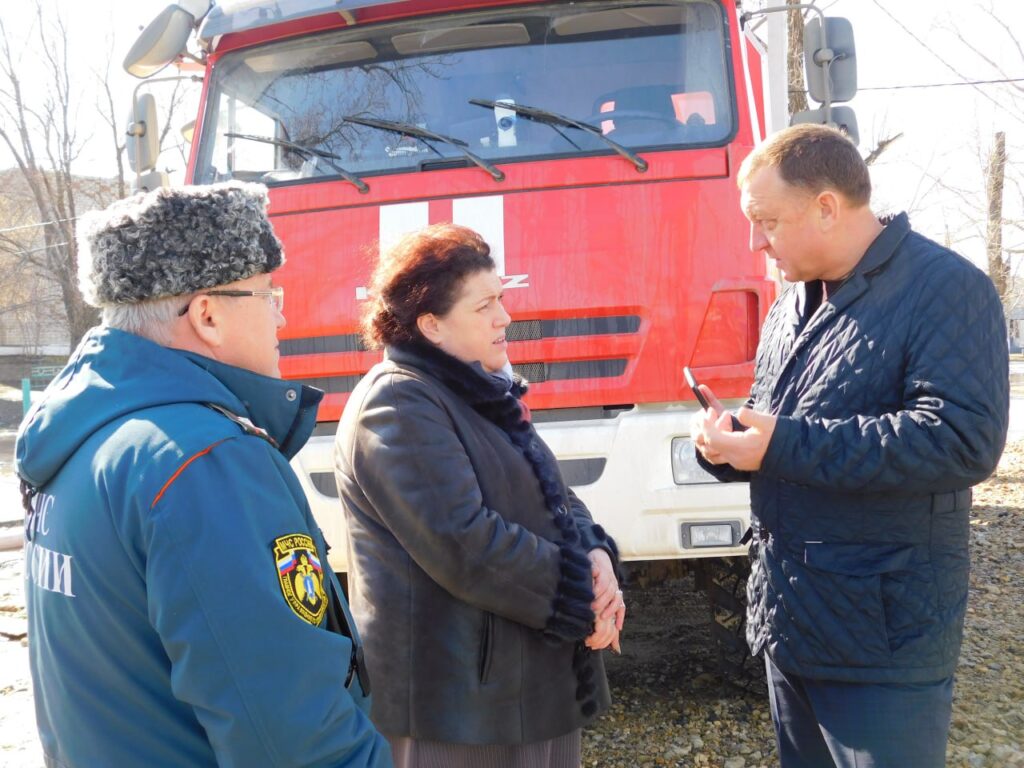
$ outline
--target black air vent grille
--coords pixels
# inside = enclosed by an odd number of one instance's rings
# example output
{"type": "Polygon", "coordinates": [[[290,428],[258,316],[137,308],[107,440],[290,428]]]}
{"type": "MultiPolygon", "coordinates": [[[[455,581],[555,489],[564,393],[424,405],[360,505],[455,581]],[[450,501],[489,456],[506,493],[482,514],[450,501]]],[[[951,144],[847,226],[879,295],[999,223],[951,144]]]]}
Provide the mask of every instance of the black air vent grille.
{"type": "Polygon", "coordinates": [[[605,317],[515,321],[506,330],[507,341],[522,341],[564,337],[636,333],[640,325],[640,317],[631,315],[605,317]]]}
{"type": "Polygon", "coordinates": [[[577,486],[586,485],[597,481],[600,477],[606,464],[606,459],[602,458],[587,459],[558,460],[558,464],[565,483],[570,486],[577,486]]]}
{"type": "MultiPolygon", "coordinates": [[[[620,376],[624,373],[627,363],[626,358],[601,360],[566,362],[513,364],[514,371],[532,383],[541,383],[549,381],[572,380],[592,378],[607,378],[620,376]]],[[[362,374],[352,375],[311,377],[293,379],[298,383],[318,388],[328,394],[351,393],[362,377],[362,374]]]]}
{"type": "Polygon", "coordinates": [[[360,351],[365,351],[367,348],[358,334],[338,335],[300,338],[282,340],[279,345],[280,354],[284,356],[337,353],[360,351]]]}
{"type": "MultiPolygon", "coordinates": [[[[567,485],[572,486],[581,486],[596,482],[600,477],[606,464],[606,458],[590,459],[559,460],[558,464],[562,475],[567,485]]],[[[309,474],[313,485],[319,493],[332,498],[338,498],[339,494],[335,476],[330,472],[314,472],[309,474]]]]}
{"type": "Polygon", "coordinates": [[[339,493],[335,477],[333,473],[329,472],[314,472],[309,475],[313,485],[319,493],[334,498],[339,498],[339,493]]]}
{"type": "Polygon", "coordinates": [[[329,376],[295,379],[294,381],[323,390],[327,394],[350,393],[362,377],[362,373],[357,375],[333,376],[329,376]]]}
{"type": "Polygon", "coordinates": [[[548,363],[536,363],[514,364],[512,369],[530,382],[537,383],[560,380],[570,380],[592,378],[605,378],[621,376],[624,372],[627,364],[627,359],[608,359],[600,360],[548,363]]]}

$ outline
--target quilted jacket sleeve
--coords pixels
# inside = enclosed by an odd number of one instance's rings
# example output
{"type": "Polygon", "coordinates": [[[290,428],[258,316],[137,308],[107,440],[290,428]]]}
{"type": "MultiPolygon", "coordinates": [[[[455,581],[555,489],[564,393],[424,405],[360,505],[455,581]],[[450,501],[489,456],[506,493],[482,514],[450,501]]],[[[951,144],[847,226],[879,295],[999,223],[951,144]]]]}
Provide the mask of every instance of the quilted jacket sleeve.
{"type": "Polygon", "coordinates": [[[921,276],[909,330],[904,354],[903,407],[895,412],[835,420],[780,415],[760,471],[797,483],[846,491],[895,492],[940,492],[964,488],[984,480],[995,468],[1005,443],[1009,407],[1008,362],[1005,327],[1000,300],[986,275],[958,259],[921,276]]]}
{"type": "MultiPolygon", "coordinates": [[[[750,472],[735,469],[731,464],[713,464],[707,461],[695,446],[694,449],[696,458],[699,465],[707,472],[721,482],[749,482],[751,476],[750,472]]],[[[745,407],[753,407],[754,399],[751,395],[744,404],[745,407]]]]}
{"type": "Polygon", "coordinates": [[[699,466],[721,482],[748,482],[752,473],[735,469],[731,464],[722,464],[716,465],[709,462],[705,459],[699,451],[695,449],[696,456],[699,466]]]}

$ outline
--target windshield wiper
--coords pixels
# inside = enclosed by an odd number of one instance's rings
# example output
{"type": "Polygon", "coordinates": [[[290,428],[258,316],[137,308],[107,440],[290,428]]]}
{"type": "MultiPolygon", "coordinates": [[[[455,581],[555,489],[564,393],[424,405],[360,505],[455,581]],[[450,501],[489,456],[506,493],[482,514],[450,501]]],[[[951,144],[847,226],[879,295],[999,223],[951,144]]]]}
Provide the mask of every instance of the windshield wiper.
{"type": "Polygon", "coordinates": [[[581,130],[597,137],[608,145],[616,152],[633,163],[638,171],[643,172],[648,169],[648,163],[634,152],[606,136],[599,127],[553,112],[539,108],[506,101],[500,102],[474,98],[469,100],[469,103],[479,106],[504,109],[515,112],[527,119],[550,126],[571,144],[579,148],[567,135],[558,128],[573,128],[581,130]]]}
{"type": "Polygon", "coordinates": [[[467,143],[461,140],[434,132],[411,124],[380,119],[375,119],[350,116],[343,116],[343,121],[388,131],[420,140],[436,154],[444,159],[444,155],[431,142],[439,142],[447,144],[455,148],[474,164],[489,173],[496,182],[505,180],[505,174],[492,164],[476,155],[468,149],[467,143]]]}
{"type": "Polygon", "coordinates": [[[340,156],[324,150],[317,149],[299,144],[286,140],[276,138],[230,132],[223,134],[228,137],[269,144],[293,150],[300,155],[317,157],[323,159],[340,177],[354,185],[360,192],[365,194],[369,191],[369,187],[362,179],[338,165],[332,160],[341,160],[340,156]]]}

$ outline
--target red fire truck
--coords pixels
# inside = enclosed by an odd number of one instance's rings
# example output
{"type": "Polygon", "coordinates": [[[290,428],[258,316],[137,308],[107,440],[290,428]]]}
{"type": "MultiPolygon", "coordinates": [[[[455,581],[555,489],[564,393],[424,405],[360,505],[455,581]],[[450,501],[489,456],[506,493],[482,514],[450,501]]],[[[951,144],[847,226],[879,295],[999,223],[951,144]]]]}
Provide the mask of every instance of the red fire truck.
{"type": "MultiPolygon", "coordinates": [[[[748,394],[761,323],[776,291],[762,255],[750,252],[735,179],[739,163],[762,136],[766,110],[762,51],[744,31],[733,0],[526,0],[238,0],[180,0],[147,28],[125,63],[130,72],[148,76],[182,54],[203,63],[203,88],[186,179],[193,184],[239,179],[268,184],[273,222],[289,257],[279,276],[289,300],[280,348],[284,376],[325,390],[316,435],[294,463],[340,569],[346,566],[345,523],[333,479],[332,437],[348,393],[380,356],[359,341],[358,321],[374,256],[404,233],[434,222],[453,221],[478,230],[491,245],[514,321],[507,332],[511,362],[532,384],[527,403],[569,482],[616,539],[626,561],[678,560],[739,555],[749,516],[747,487],[717,484],[696,465],[687,423],[696,405],[681,372],[686,364],[724,399],[748,394]],[[184,44],[194,30],[192,53],[184,44]]],[[[152,154],[141,137],[154,134],[151,104],[140,98],[130,156],[140,173],[153,170],[152,154]]]]}

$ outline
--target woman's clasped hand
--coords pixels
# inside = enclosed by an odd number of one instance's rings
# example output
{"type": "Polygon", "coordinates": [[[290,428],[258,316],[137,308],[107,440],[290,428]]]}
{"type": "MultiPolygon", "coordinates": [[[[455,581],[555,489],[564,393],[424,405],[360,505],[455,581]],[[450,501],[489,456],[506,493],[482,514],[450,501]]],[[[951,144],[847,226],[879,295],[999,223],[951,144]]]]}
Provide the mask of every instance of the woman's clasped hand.
{"type": "Polygon", "coordinates": [[[594,599],[592,607],[595,617],[594,631],[585,641],[588,648],[595,650],[610,648],[617,654],[621,651],[619,637],[624,621],[626,608],[622,592],[619,587],[610,556],[604,549],[595,549],[588,552],[592,567],[594,599]]]}

